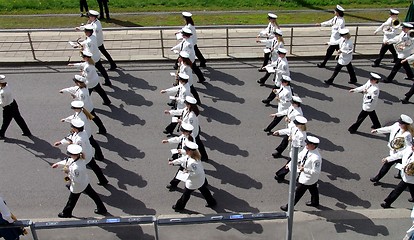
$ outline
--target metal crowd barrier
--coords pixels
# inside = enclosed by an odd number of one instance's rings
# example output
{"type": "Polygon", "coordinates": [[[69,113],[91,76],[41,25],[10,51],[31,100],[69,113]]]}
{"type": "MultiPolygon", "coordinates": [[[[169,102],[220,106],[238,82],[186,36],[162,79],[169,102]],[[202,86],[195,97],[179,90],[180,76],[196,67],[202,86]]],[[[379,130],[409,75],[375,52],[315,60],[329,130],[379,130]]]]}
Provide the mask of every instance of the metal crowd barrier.
{"type": "Polygon", "coordinates": [[[38,240],[37,230],[57,229],[68,228],[102,227],[103,226],[120,226],[133,225],[152,224],[154,227],[155,240],[159,240],[159,236],[158,234],[160,226],[183,225],[198,224],[204,224],[222,222],[234,222],[253,221],[264,220],[285,219],[289,217],[286,212],[270,212],[268,213],[233,213],[213,214],[209,214],[201,216],[176,218],[158,218],[155,216],[142,216],[120,217],[112,217],[100,219],[71,220],[67,221],[58,221],[36,222],[29,220],[20,220],[10,225],[0,226],[0,228],[7,228],[26,227],[30,228],[30,231],[34,240],[38,240]]]}

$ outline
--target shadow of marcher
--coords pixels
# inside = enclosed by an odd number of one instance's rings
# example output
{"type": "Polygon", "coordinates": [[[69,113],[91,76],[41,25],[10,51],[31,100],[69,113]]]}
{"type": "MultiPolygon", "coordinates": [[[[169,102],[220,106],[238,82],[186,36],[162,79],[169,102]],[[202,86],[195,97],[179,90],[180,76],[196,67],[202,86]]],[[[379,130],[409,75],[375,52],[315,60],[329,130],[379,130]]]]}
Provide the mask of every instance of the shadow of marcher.
{"type": "Polygon", "coordinates": [[[144,232],[141,226],[139,225],[132,224],[129,226],[117,226],[109,227],[111,226],[103,227],[99,227],[108,232],[110,232],[116,234],[116,239],[125,240],[138,240],[136,239],[143,240],[155,240],[155,236],[150,235],[144,232]]]}
{"type": "Polygon", "coordinates": [[[207,67],[208,72],[203,72],[204,76],[208,77],[210,80],[211,81],[218,81],[231,85],[243,86],[245,83],[237,78],[233,76],[228,74],[221,71],[218,71],[217,68],[215,68],[207,67]]]}
{"type": "Polygon", "coordinates": [[[340,119],[335,117],[331,117],[330,115],[325,112],[319,110],[311,106],[306,104],[306,102],[302,105],[301,106],[302,110],[308,121],[313,120],[318,120],[327,123],[329,122],[338,123],[340,122],[340,119]]]}
{"type": "Polygon", "coordinates": [[[328,139],[321,136],[317,136],[312,133],[310,133],[307,135],[315,136],[319,138],[320,139],[320,143],[318,146],[321,150],[334,152],[336,151],[340,152],[344,152],[344,147],[340,146],[339,146],[335,144],[331,141],[328,139]]]}
{"type": "Polygon", "coordinates": [[[207,175],[215,178],[221,180],[221,184],[230,184],[239,188],[248,189],[254,188],[257,189],[262,189],[262,183],[257,181],[245,174],[237,172],[223,164],[220,164],[212,160],[209,160],[208,164],[211,164],[217,170],[207,170],[206,168],[205,172],[207,175]]]}
{"type": "Polygon", "coordinates": [[[145,125],[146,121],[142,119],[140,119],[137,115],[133,114],[130,113],[125,110],[124,104],[120,104],[120,106],[118,107],[111,105],[109,106],[111,110],[112,111],[107,111],[100,109],[96,109],[95,107],[95,112],[99,113],[100,114],[105,115],[121,122],[123,126],[132,126],[137,125],[137,124],[142,126],[145,125]]]}
{"type": "Polygon", "coordinates": [[[230,125],[240,125],[241,123],[241,121],[230,114],[209,106],[203,105],[203,109],[200,114],[203,116],[205,116],[208,122],[212,122],[212,120],[214,120],[223,124],[230,125]]]}
{"type": "Polygon", "coordinates": [[[104,148],[110,151],[117,152],[120,157],[126,161],[129,161],[137,159],[142,159],[145,157],[145,153],[138,149],[133,145],[129,144],[118,138],[108,133],[106,134],[107,142],[103,142],[99,141],[99,145],[104,148]],[[119,150],[122,149],[122,151],[119,150]]]}
{"type": "Polygon", "coordinates": [[[206,98],[211,98],[213,102],[222,101],[226,101],[234,103],[238,103],[242,104],[245,103],[245,99],[237,97],[236,95],[223,89],[219,87],[214,86],[207,82],[206,82],[202,84],[206,87],[204,88],[200,88],[196,87],[197,91],[206,95],[208,95],[203,97],[206,98]]]}
{"type": "Polygon", "coordinates": [[[371,203],[368,201],[362,199],[353,193],[349,191],[345,191],[337,187],[331,183],[329,182],[324,182],[320,180],[319,179],[318,185],[319,183],[319,193],[322,195],[336,199],[341,203],[352,206],[360,206],[364,208],[368,208],[371,207],[371,203]]]}
{"type": "Polygon", "coordinates": [[[113,26],[111,25],[126,27],[144,27],[141,25],[137,24],[133,22],[121,20],[119,19],[111,18],[110,20],[106,21],[108,23],[104,25],[106,25],[113,26]]]}
{"type": "Polygon", "coordinates": [[[241,150],[237,145],[230,143],[225,142],[215,136],[211,136],[204,132],[201,132],[201,136],[205,137],[205,141],[203,141],[204,145],[211,150],[216,150],[224,154],[229,155],[235,156],[239,155],[243,157],[245,157],[249,156],[249,152],[246,150],[241,150]]]}
{"type": "Polygon", "coordinates": [[[325,207],[322,211],[303,211],[309,214],[318,216],[322,218],[326,219],[326,221],[334,223],[335,228],[337,233],[344,233],[348,231],[352,231],[363,235],[370,236],[388,236],[389,232],[386,226],[380,225],[376,225],[371,219],[366,216],[359,213],[345,210],[333,210],[325,207]]]}
{"type": "Polygon", "coordinates": [[[133,90],[132,89],[124,90],[114,85],[112,87],[114,91],[112,92],[107,92],[107,95],[117,99],[121,100],[127,104],[127,105],[140,106],[148,106],[148,107],[153,105],[153,102],[147,100],[136,92],[137,89],[133,90]]]}
{"type": "Polygon", "coordinates": [[[109,177],[114,178],[114,180],[110,180],[110,183],[115,184],[111,181],[117,181],[117,184],[120,189],[127,190],[127,185],[131,186],[135,186],[139,188],[144,188],[148,184],[146,180],[144,180],[142,176],[134,172],[127,169],[124,169],[116,163],[114,162],[109,162],[104,170],[104,172],[105,176],[109,177]]]}
{"type": "Polygon", "coordinates": [[[293,81],[292,86],[293,92],[301,97],[308,97],[316,99],[323,101],[327,101],[332,102],[333,98],[328,96],[323,93],[323,91],[314,91],[307,89],[309,88],[304,87],[302,83],[304,83],[308,84],[315,87],[322,87],[326,86],[324,83],[317,79],[303,74],[298,72],[291,72],[291,77],[293,81]],[[297,83],[301,83],[302,84],[295,84],[297,83]]]}
{"type": "Polygon", "coordinates": [[[135,77],[132,75],[128,73],[124,73],[124,71],[118,70],[114,71],[116,72],[120,75],[117,77],[110,77],[113,79],[118,82],[122,83],[127,84],[129,89],[134,90],[141,89],[154,91],[158,89],[157,88],[156,86],[149,85],[149,83],[143,79],[135,77]]]}
{"type": "Polygon", "coordinates": [[[16,139],[6,138],[4,142],[16,144],[24,150],[30,153],[37,158],[41,159],[42,160],[48,164],[51,165],[57,161],[55,160],[65,157],[65,156],[60,149],[55,147],[50,143],[33,135],[29,138],[33,141],[33,143],[16,139]]]}
{"type": "Polygon", "coordinates": [[[357,181],[361,179],[360,175],[357,173],[353,173],[351,172],[346,168],[340,165],[335,164],[331,162],[326,159],[323,159],[322,171],[327,173],[327,177],[331,180],[336,180],[339,178],[349,180],[353,179],[357,181]]]}

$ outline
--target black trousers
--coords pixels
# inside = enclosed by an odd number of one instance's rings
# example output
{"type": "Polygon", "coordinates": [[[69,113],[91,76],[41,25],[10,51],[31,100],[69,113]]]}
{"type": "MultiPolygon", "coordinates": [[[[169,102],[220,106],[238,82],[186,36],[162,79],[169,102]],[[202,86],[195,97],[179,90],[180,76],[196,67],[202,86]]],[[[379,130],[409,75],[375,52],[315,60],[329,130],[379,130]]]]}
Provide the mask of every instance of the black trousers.
{"type": "Polygon", "coordinates": [[[281,153],[288,147],[289,143],[289,137],[288,135],[284,135],[282,140],[278,146],[275,150],[280,153],[281,153]]]}
{"type": "MultiPolygon", "coordinates": [[[[0,238],[4,238],[6,240],[16,240],[20,239],[19,237],[22,233],[22,232],[21,228],[14,228],[10,227],[12,228],[0,228],[0,238]]],[[[0,227],[4,227],[8,225],[12,225],[12,223],[10,223],[7,221],[1,218],[0,219],[0,227]]]]}
{"type": "Polygon", "coordinates": [[[108,181],[104,175],[101,169],[97,164],[94,158],[92,158],[90,162],[87,165],[95,174],[98,179],[99,182],[102,183],[108,182],[108,181]]]}
{"type": "MultiPolygon", "coordinates": [[[[185,188],[183,194],[180,199],[178,199],[175,205],[175,209],[178,210],[183,210],[185,207],[187,203],[190,198],[191,194],[195,189],[191,189],[185,188]]],[[[211,193],[208,188],[208,182],[206,178],[205,181],[203,185],[199,188],[198,189],[205,199],[208,205],[216,205],[216,200],[212,197],[211,193]]]]}
{"type": "Polygon", "coordinates": [[[108,4],[108,0],[97,0],[100,10],[100,17],[103,18],[104,18],[104,10],[103,10],[105,7],[105,12],[107,20],[108,19],[110,19],[109,12],[108,4]]]}
{"type": "Polygon", "coordinates": [[[332,56],[334,52],[339,50],[339,45],[329,45],[328,49],[327,49],[325,57],[322,63],[321,64],[321,65],[325,66],[327,62],[332,56]]]}
{"type": "Polygon", "coordinates": [[[378,181],[383,178],[393,165],[397,163],[401,163],[402,161],[402,159],[398,159],[398,160],[390,162],[387,162],[383,164],[376,177],[373,178],[377,181],[378,181]]]}
{"type": "Polygon", "coordinates": [[[181,181],[176,178],[177,175],[179,171],[183,171],[184,169],[184,167],[180,166],[175,175],[174,174],[174,178],[170,181],[170,185],[173,187],[177,187],[178,185],[181,181]]]}
{"type": "Polygon", "coordinates": [[[394,189],[387,197],[384,201],[386,203],[390,205],[397,199],[404,190],[408,187],[411,197],[412,198],[414,199],[414,184],[407,183],[402,180],[400,182],[394,189]]]}
{"type": "Polygon", "coordinates": [[[103,66],[101,61],[99,61],[95,63],[95,66],[97,70],[101,73],[102,77],[104,77],[104,80],[105,84],[111,85],[111,80],[110,82],[109,76],[106,70],[103,66]]]}
{"type": "Polygon", "coordinates": [[[267,72],[266,73],[263,77],[259,79],[259,82],[262,84],[264,84],[269,77],[270,77],[271,73],[267,72]]]}
{"type": "Polygon", "coordinates": [[[87,0],[80,0],[80,12],[83,12],[84,9],[86,13],[87,12],[89,11],[88,8],[87,0]]]}
{"type": "Polygon", "coordinates": [[[196,43],[194,46],[194,48],[195,54],[198,59],[199,60],[201,65],[205,65],[206,61],[206,60],[199,49],[196,43]]]}
{"type": "Polygon", "coordinates": [[[209,159],[209,158],[204,145],[200,138],[201,128],[200,128],[198,136],[195,137],[195,142],[198,146],[198,150],[200,153],[201,157],[201,161],[208,161],[209,159]]]}
{"type": "Polygon", "coordinates": [[[3,122],[0,131],[0,136],[3,137],[5,136],[5,133],[12,120],[14,119],[25,135],[31,135],[31,133],[25,121],[21,115],[16,101],[14,99],[13,102],[7,106],[3,107],[3,122]]]}
{"type": "MultiPolygon", "coordinates": [[[[89,183],[86,188],[82,193],[83,193],[89,196],[95,203],[99,211],[106,211],[106,208],[103,203],[99,196],[91,186],[89,183]]],[[[81,194],[81,193],[74,193],[70,192],[69,198],[66,205],[62,211],[64,215],[71,216],[74,208],[75,208],[77,202],[81,194]]]]}
{"type": "MultiPolygon", "coordinates": [[[[350,82],[357,82],[356,74],[355,73],[352,63],[350,62],[349,64],[345,65],[347,69],[348,73],[350,77],[350,82]]],[[[329,82],[333,82],[336,76],[337,76],[344,65],[337,63],[337,64],[332,75],[328,80],[329,82]]]]}
{"type": "Polygon", "coordinates": [[[311,185],[306,185],[301,183],[297,183],[296,189],[295,192],[295,198],[294,202],[295,206],[296,204],[302,197],[308,189],[311,195],[311,203],[315,205],[319,205],[319,193],[317,185],[317,183],[315,183],[311,185]]]}
{"type": "Polygon", "coordinates": [[[276,98],[276,93],[273,91],[279,89],[279,88],[275,86],[276,87],[273,87],[269,95],[266,99],[266,101],[270,103],[270,102],[276,98]]]}
{"type": "Polygon", "coordinates": [[[405,100],[409,101],[408,100],[414,95],[414,82],[410,89],[405,95],[405,100]]]}
{"type": "MultiPolygon", "coordinates": [[[[269,132],[272,131],[273,128],[277,126],[276,125],[286,116],[275,116],[272,121],[265,129],[265,130],[269,132]]],[[[268,99],[269,101],[269,98],[268,99]]]]}
{"type": "Polygon", "coordinates": [[[373,111],[368,112],[368,111],[361,110],[361,111],[357,118],[357,121],[349,127],[348,131],[356,131],[365,119],[368,115],[369,116],[373,124],[374,125],[372,125],[374,129],[382,127],[381,126],[378,117],[375,110],[373,111]]]}
{"type": "Polygon", "coordinates": [[[103,54],[110,64],[110,68],[114,69],[118,67],[117,66],[115,62],[113,60],[111,56],[106,49],[103,43],[102,45],[98,47],[98,48],[102,54],[103,54]]]}
{"type": "Polygon", "coordinates": [[[191,93],[197,101],[197,104],[200,105],[201,105],[201,101],[198,93],[196,89],[192,84],[190,87],[190,91],[191,93]]]}
{"type": "Polygon", "coordinates": [[[392,55],[395,62],[397,61],[398,57],[398,56],[393,44],[385,44],[383,43],[380,50],[378,58],[374,61],[374,64],[378,66],[384,57],[386,52],[389,51],[390,51],[392,55]]]}
{"type": "Polygon", "coordinates": [[[94,88],[90,88],[88,89],[89,91],[90,96],[93,91],[94,91],[98,93],[102,99],[104,103],[111,103],[111,102],[107,95],[105,91],[100,84],[99,82],[94,88]]]}
{"type": "Polygon", "coordinates": [[[99,161],[103,161],[104,160],[104,156],[101,149],[99,145],[93,137],[93,135],[91,135],[91,137],[89,139],[90,143],[95,150],[94,158],[99,161]]]}
{"type": "Polygon", "coordinates": [[[194,62],[193,62],[191,67],[194,73],[198,78],[199,79],[198,82],[204,82],[206,80],[205,77],[204,77],[202,72],[198,66],[197,65],[195,60],[194,62]]]}
{"type": "Polygon", "coordinates": [[[280,178],[280,179],[284,179],[285,177],[290,171],[287,167],[286,169],[286,164],[287,166],[290,162],[290,160],[276,172],[276,176],[280,178]]]}
{"type": "Polygon", "coordinates": [[[101,120],[96,114],[94,110],[93,109],[90,113],[94,116],[93,121],[97,126],[98,128],[98,132],[103,134],[107,133],[107,131],[101,120]]]}
{"type": "Polygon", "coordinates": [[[402,67],[403,67],[405,71],[408,78],[414,78],[414,75],[412,70],[408,62],[408,61],[401,63],[402,59],[397,59],[397,61],[395,61],[395,63],[391,72],[387,78],[386,81],[392,81],[397,73],[400,69],[402,67]]]}
{"type": "Polygon", "coordinates": [[[262,67],[265,67],[267,64],[268,66],[268,64],[270,57],[271,52],[267,52],[269,53],[264,53],[264,59],[262,67]]]}
{"type": "Polygon", "coordinates": [[[173,122],[171,122],[165,129],[168,133],[172,134],[174,130],[178,124],[179,123],[173,122]]]}

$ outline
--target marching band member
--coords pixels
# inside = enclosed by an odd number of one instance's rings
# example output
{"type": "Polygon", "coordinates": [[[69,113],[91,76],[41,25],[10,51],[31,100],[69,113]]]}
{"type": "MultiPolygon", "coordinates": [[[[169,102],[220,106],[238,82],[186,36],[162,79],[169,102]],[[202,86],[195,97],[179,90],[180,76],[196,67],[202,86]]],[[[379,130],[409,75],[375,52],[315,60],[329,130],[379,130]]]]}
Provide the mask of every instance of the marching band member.
{"type": "MultiPolygon", "coordinates": [[[[319,139],[313,136],[307,136],[306,141],[306,146],[298,155],[297,174],[298,172],[297,183],[295,193],[294,206],[298,202],[307,190],[309,190],[311,197],[311,201],[306,203],[307,206],[318,207],[319,205],[319,193],[317,185],[321,171],[322,158],[318,150],[319,139]]],[[[279,208],[284,211],[288,211],[288,205],[284,205],[279,208]]],[[[287,164],[285,168],[291,168],[291,164],[287,164]]]]}
{"type": "Polygon", "coordinates": [[[335,78],[339,73],[343,66],[346,66],[348,73],[350,77],[350,81],[347,83],[354,84],[358,81],[357,80],[356,75],[353,67],[351,61],[352,61],[353,47],[353,43],[351,39],[350,40],[351,36],[349,32],[349,31],[349,29],[345,29],[345,28],[338,31],[341,38],[334,43],[340,44],[337,46],[339,47],[338,52],[339,55],[337,64],[332,75],[329,79],[324,81],[327,85],[332,85],[335,78]]]}
{"type": "MultiPolygon", "coordinates": [[[[178,73],[184,73],[189,76],[188,83],[190,87],[190,91],[193,96],[197,101],[198,105],[201,105],[201,101],[198,93],[195,87],[194,88],[194,83],[193,72],[191,67],[192,63],[189,57],[189,53],[185,51],[181,51],[179,54],[180,57],[178,59],[179,69],[178,73]]],[[[178,83],[179,74],[175,76],[178,83]]]]}
{"type": "Polygon", "coordinates": [[[200,83],[204,82],[205,80],[203,74],[197,65],[195,61],[195,55],[194,44],[191,39],[192,33],[191,29],[187,27],[183,27],[181,33],[183,38],[181,42],[175,46],[171,48],[171,51],[175,51],[178,55],[181,51],[185,51],[189,53],[189,57],[192,63],[191,67],[194,72],[198,78],[200,83]]]}
{"type": "Polygon", "coordinates": [[[272,13],[268,13],[268,22],[269,20],[268,26],[257,35],[256,43],[257,42],[264,42],[266,43],[266,47],[264,50],[264,61],[262,67],[257,70],[261,71],[265,71],[265,66],[268,65],[269,60],[271,56],[272,42],[272,37],[275,37],[276,30],[278,29],[281,34],[280,28],[277,22],[277,15],[276,15],[272,13]],[[266,40],[259,40],[259,38],[266,38],[266,40]]]}
{"type": "Polygon", "coordinates": [[[54,143],[55,148],[56,146],[63,145],[76,144],[82,147],[82,153],[86,164],[89,168],[93,170],[99,181],[97,185],[104,185],[108,184],[108,181],[102,172],[101,168],[97,165],[95,159],[93,158],[94,150],[92,146],[89,141],[88,133],[84,129],[85,123],[80,119],[76,118],[71,120],[71,130],[69,135],[61,140],[54,143]]]}
{"type": "Polygon", "coordinates": [[[63,172],[68,175],[65,177],[65,181],[69,181],[68,187],[70,191],[69,199],[68,199],[67,203],[62,212],[58,214],[58,217],[63,218],[68,218],[72,217],[72,213],[81,194],[84,193],[90,197],[95,203],[97,207],[94,212],[98,214],[104,215],[107,214],[107,210],[99,196],[91,186],[90,184],[88,175],[86,171],[86,165],[82,155],[82,147],[78,145],[74,144],[70,144],[67,148],[69,158],[58,162],[52,165],[52,168],[63,167],[63,172]]]}
{"type": "Polygon", "coordinates": [[[277,152],[276,152],[271,155],[275,158],[280,157],[281,154],[290,142],[291,146],[290,150],[289,157],[292,158],[293,151],[293,147],[299,147],[299,152],[302,150],[305,145],[306,133],[306,126],[307,120],[305,117],[301,116],[296,116],[292,122],[287,126],[287,128],[276,131],[272,134],[275,136],[284,136],[283,140],[282,141],[277,148],[276,147],[277,152]],[[285,140],[286,138],[286,142],[282,142],[285,140]]]}
{"type": "MultiPolygon", "coordinates": [[[[404,151],[405,148],[410,148],[412,145],[412,135],[414,132],[412,125],[413,121],[410,117],[404,114],[401,114],[400,118],[397,122],[392,125],[372,130],[371,132],[377,134],[377,133],[390,134],[387,146],[388,146],[389,150],[389,155],[391,155],[404,151]]],[[[379,182],[381,178],[385,176],[394,163],[401,163],[401,159],[394,160],[390,162],[385,158],[381,160],[383,164],[377,175],[374,177],[370,178],[370,182],[379,182]]],[[[399,173],[393,177],[400,178],[399,173]]]]}
{"type": "Polygon", "coordinates": [[[389,18],[374,31],[374,35],[380,32],[383,32],[383,41],[379,54],[378,58],[376,59],[372,65],[372,67],[379,67],[380,64],[384,56],[387,51],[390,51],[393,57],[395,63],[397,61],[398,57],[395,49],[393,44],[387,44],[387,41],[395,37],[396,35],[396,31],[399,26],[399,22],[398,17],[399,11],[398,11],[394,9],[390,9],[390,14],[389,18]]]}
{"type": "Polygon", "coordinates": [[[74,114],[62,119],[61,118],[61,122],[66,122],[70,123],[73,119],[78,119],[83,121],[84,123],[84,129],[88,136],[89,140],[90,143],[95,150],[95,154],[94,156],[95,160],[102,161],[104,160],[104,156],[100,147],[96,140],[94,138],[92,134],[92,130],[90,124],[90,120],[94,118],[94,116],[88,112],[87,111],[84,107],[83,109],[84,105],[83,101],[80,101],[76,100],[71,102],[71,108],[74,112],[74,114]]]}
{"type": "Polygon", "coordinates": [[[186,151],[186,155],[178,159],[171,161],[169,161],[169,165],[181,165],[184,169],[184,171],[190,173],[186,181],[185,179],[185,188],[183,194],[180,199],[177,200],[176,204],[171,207],[177,212],[184,210],[187,203],[190,198],[192,192],[198,189],[201,193],[205,199],[207,203],[206,207],[214,208],[217,204],[216,200],[212,197],[211,193],[208,188],[208,182],[206,178],[203,166],[200,160],[200,154],[197,149],[198,149],[198,145],[196,143],[187,141],[184,147],[186,151]]]}
{"type": "MultiPolygon", "coordinates": [[[[405,98],[399,100],[403,103],[401,104],[407,104],[409,103],[409,99],[414,95],[414,83],[413,83],[410,89],[406,94],[405,92],[405,98]]],[[[405,59],[404,58],[401,62],[403,65],[406,61],[407,62],[411,63],[414,59],[414,54],[411,55],[405,59]]]]}
{"type": "Polygon", "coordinates": [[[99,82],[99,77],[97,73],[96,69],[94,65],[94,61],[92,59],[92,55],[93,54],[88,51],[85,50],[81,52],[83,62],[79,63],[69,63],[68,66],[72,66],[77,67],[82,70],[81,71],[81,76],[85,78],[86,78],[86,84],[89,90],[90,95],[91,94],[93,90],[94,91],[98,93],[103,100],[103,104],[109,106],[111,103],[106,93],[101,86],[99,82]]]}
{"type": "MultiPolygon", "coordinates": [[[[276,98],[278,102],[278,113],[283,113],[284,115],[282,116],[286,116],[286,111],[289,107],[291,105],[290,101],[292,100],[292,90],[290,86],[291,79],[289,76],[283,75],[282,77],[281,84],[280,88],[273,88],[267,99],[261,101],[267,105],[265,106],[269,106],[271,101],[276,98]]],[[[270,126],[273,125],[277,125],[277,124],[283,117],[281,118],[275,115],[275,118],[280,118],[274,121],[278,121],[270,124],[270,126]]]]}
{"type": "Polygon", "coordinates": [[[94,110],[94,107],[90,97],[89,92],[86,85],[86,79],[83,77],[79,75],[75,75],[75,77],[73,80],[76,86],[65,88],[60,90],[59,92],[62,93],[68,93],[72,96],[73,100],[77,100],[85,102],[84,103],[84,108],[95,117],[91,120],[95,121],[93,122],[99,127],[98,134],[106,135],[107,131],[101,120],[96,114],[94,110]]]}
{"type": "Polygon", "coordinates": [[[325,66],[327,62],[333,54],[335,50],[338,51],[339,49],[339,42],[337,42],[341,37],[338,31],[344,28],[345,28],[344,11],[344,10],[340,5],[336,5],[336,7],[334,10],[334,14],[335,16],[331,19],[327,21],[317,24],[315,25],[324,27],[328,26],[332,27],[330,40],[328,44],[329,46],[326,52],[326,54],[324,59],[322,63],[318,63],[317,66],[320,68],[325,68],[325,66]]]}
{"type": "Polygon", "coordinates": [[[197,45],[197,40],[198,40],[194,22],[192,18],[192,13],[188,12],[182,12],[182,15],[186,23],[185,27],[189,28],[190,29],[192,33],[191,37],[190,37],[194,45],[194,48],[195,54],[197,58],[200,62],[200,67],[206,67],[206,60],[199,49],[197,45]]]}
{"type": "Polygon", "coordinates": [[[265,65],[263,65],[259,70],[261,72],[266,71],[266,70],[265,66],[267,65],[269,59],[273,62],[277,60],[278,56],[277,51],[277,49],[285,47],[284,46],[284,41],[282,35],[283,35],[281,30],[279,29],[275,29],[275,31],[270,35],[268,39],[260,40],[256,40],[257,43],[265,43],[266,47],[264,49],[265,55],[265,59],[268,58],[265,65]]]}
{"type": "Polygon", "coordinates": [[[413,41],[409,35],[409,30],[413,28],[413,25],[409,23],[403,22],[402,25],[402,32],[397,36],[387,41],[386,44],[395,44],[395,47],[398,53],[398,58],[394,65],[392,70],[388,77],[383,81],[386,83],[391,83],[397,73],[402,66],[405,70],[407,77],[404,79],[410,80],[414,80],[414,75],[412,70],[407,61],[402,60],[409,57],[414,47],[413,41]]]}
{"type": "Polygon", "coordinates": [[[30,137],[32,135],[25,121],[21,115],[16,101],[13,97],[11,90],[6,80],[4,75],[0,75],[0,105],[3,109],[3,121],[2,125],[0,129],[0,139],[5,139],[5,133],[13,118],[19,126],[23,132],[22,135],[30,137]]]}
{"type": "Polygon", "coordinates": [[[357,132],[357,130],[367,116],[369,116],[373,124],[371,128],[376,129],[381,127],[378,117],[375,110],[377,104],[380,91],[378,84],[381,78],[378,74],[374,73],[370,73],[371,77],[365,84],[359,87],[349,90],[349,92],[353,92],[364,93],[363,98],[362,109],[360,113],[357,118],[356,122],[347,129],[352,134],[357,132]]]}
{"type": "Polygon", "coordinates": [[[274,78],[273,80],[276,86],[276,88],[279,88],[281,83],[282,75],[290,76],[289,66],[287,58],[286,59],[287,50],[283,48],[278,48],[277,50],[278,58],[270,64],[265,67],[267,72],[264,76],[257,81],[260,85],[261,86],[263,86],[272,73],[274,72],[274,78]]]}

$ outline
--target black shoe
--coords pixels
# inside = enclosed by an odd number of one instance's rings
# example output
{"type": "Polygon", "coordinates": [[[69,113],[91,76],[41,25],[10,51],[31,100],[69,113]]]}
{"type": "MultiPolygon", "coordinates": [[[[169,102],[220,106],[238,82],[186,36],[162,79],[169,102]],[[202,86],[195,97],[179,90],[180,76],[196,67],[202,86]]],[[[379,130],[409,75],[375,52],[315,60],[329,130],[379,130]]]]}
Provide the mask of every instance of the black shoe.
{"type": "Polygon", "coordinates": [[[108,134],[107,133],[106,131],[98,131],[97,134],[104,135],[108,134]]]}
{"type": "Polygon", "coordinates": [[[102,215],[106,215],[108,213],[106,209],[98,210],[100,209],[95,209],[94,212],[96,214],[102,215]]]}
{"type": "Polygon", "coordinates": [[[31,137],[32,135],[30,132],[28,133],[23,133],[20,135],[24,136],[31,137]]]}
{"type": "Polygon", "coordinates": [[[317,65],[318,68],[325,68],[325,64],[319,63],[317,65]]]}
{"type": "Polygon", "coordinates": [[[288,212],[288,205],[282,205],[280,208],[281,210],[286,212],[287,210],[288,212]]]}
{"type": "Polygon", "coordinates": [[[104,186],[108,184],[110,182],[107,180],[103,182],[98,182],[97,184],[101,186],[104,186]]]}
{"type": "Polygon", "coordinates": [[[172,132],[170,132],[166,130],[164,130],[163,133],[168,135],[172,135],[172,132]]]}
{"type": "Polygon", "coordinates": [[[176,104],[169,102],[171,103],[167,103],[168,106],[174,107],[175,105],[176,104]]]}
{"type": "Polygon", "coordinates": [[[176,210],[175,211],[175,212],[179,212],[185,209],[180,209],[175,206],[177,205],[172,205],[172,209],[176,210]]]}
{"type": "Polygon", "coordinates": [[[270,101],[266,99],[262,100],[262,104],[263,103],[267,105],[270,104],[270,101]]]}
{"type": "Polygon", "coordinates": [[[73,216],[71,215],[67,215],[62,212],[61,211],[58,215],[59,218],[70,218],[73,216]]]}
{"type": "Polygon", "coordinates": [[[379,126],[375,126],[373,125],[372,124],[371,129],[374,129],[381,128],[380,124],[379,126]]]}
{"type": "Polygon", "coordinates": [[[175,191],[177,188],[177,186],[174,186],[170,184],[166,186],[167,190],[168,188],[170,192],[175,191]]]}
{"type": "Polygon", "coordinates": [[[206,63],[204,62],[205,63],[200,63],[200,65],[199,66],[203,68],[206,68],[206,63]]]}
{"type": "Polygon", "coordinates": [[[257,80],[257,84],[258,82],[260,86],[264,86],[265,85],[261,80],[257,80]]]}
{"type": "Polygon", "coordinates": [[[282,156],[281,153],[280,154],[277,150],[276,152],[272,153],[272,156],[275,158],[280,158],[282,156]]]}
{"type": "Polygon", "coordinates": [[[276,179],[278,183],[282,183],[284,180],[284,178],[282,178],[277,175],[275,175],[274,177],[275,181],[276,179]]]}
{"type": "Polygon", "coordinates": [[[394,81],[392,80],[386,79],[382,82],[385,83],[392,83],[394,81]]]}
{"type": "Polygon", "coordinates": [[[356,81],[348,81],[349,84],[356,84],[358,82],[356,81]]]}
{"type": "Polygon", "coordinates": [[[327,80],[323,81],[326,83],[324,84],[331,85],[333,84],[333,81],[327,80]]]}
{"type": "Polygon", "coordinates": [[[205,207],[212,208],[214,208],[217,204],[217,203],[215,200],[213,203],[209,203],[205,205],[205,207]]]}
{"type": "Polygon", "coordinates": [[[0,140],[4,140],[5,138],[4,134],[3,136],[2,134],[0,137],[0,140]]]}
{"type": "Polygon", "coordinates": [[[407,104],[410,102],[408,100],[404,99],[400,99],[401,103],[403,104],[407,104]]]}
{"type": "Polygon", "coordinates": [[[391,208],[391,205],[387,203],[383,202],[385,203],[381,203],[380,206],[385,209],[390,208],[391,208]]]}
{"type": "Polygon", "coordinates": [[[263,66],[262,68],[259,68],[258,71],[261,72],[266,72],[266,70],[263,66]]]}
{"type": "Polygon", "coordinates": [[[174,65],[173,68],[175,70],[179,69],[178,68],[178,65],[174,65]]]}
{"type": "Polygon", "coordinates": [[[371,182],[376,183],[380,181],[375,177],[374,177],[370,178],[370,180],[371,182]]]}
{"type": "Polygon", "coordinates": [[[110,87],[112,86],[112,83],[108,83],[106,82],[102,84],[102,85],[110,87]]]}
{"type": "Polygon", "coordinates": [[[310,201],[308,202],[306,202],[306,206],[315,207],[319,207],[319,203],[313,203],[310,201]]]}
{"type": "Polygon", "coordinates": [[[200,80],[198,80],[197,83],[203,83],[207,81],[204,79],[200,80]]]}
{"type": "Polygon", "coordinates": [[[117,68],[117,66],[112,66],[106,70],[110,71],[115,71],[117,68]]]}
{"type": "Polygon", "coordinates": [[[111,104],[111,101],[107,102],[103,102],[102,104],[108,106],[112,105],[111,104]]]}
{"type": "Polygon", "coordinates": [[[414,80],[414,78],[412,77],[406,77],[403,79],[408,80],[414,80]]]}
{"type": "Polygon", "coordinates": [[[350,134],[355,134],[357,131],[349,128],[348,130],[350,134]]]}
{"type": "Polygon", "coordinates": [[[399,179],[401,179],[401,174],[397,173],[399,174],[395,174],[394,177],[394,178],[399,179]]]}
{"type": "Polygon", "coordinates": [[[379,67],[380,65],[375,63],[370,66],[374,67],[379,67]]]}
{"type": "Polygon", "coordinates": [[[408,201],[410,202],[414,202],[414,199],[413,198],[409,198],[408,201]]]}

